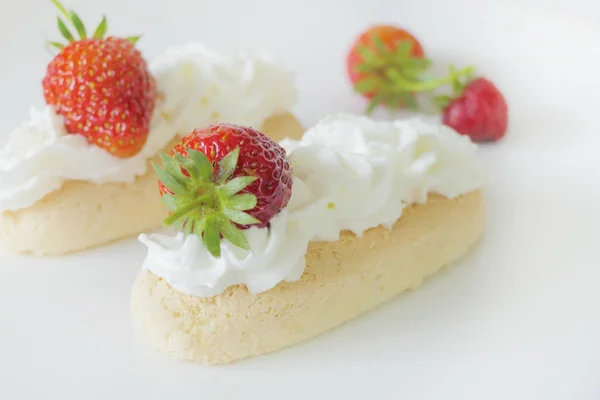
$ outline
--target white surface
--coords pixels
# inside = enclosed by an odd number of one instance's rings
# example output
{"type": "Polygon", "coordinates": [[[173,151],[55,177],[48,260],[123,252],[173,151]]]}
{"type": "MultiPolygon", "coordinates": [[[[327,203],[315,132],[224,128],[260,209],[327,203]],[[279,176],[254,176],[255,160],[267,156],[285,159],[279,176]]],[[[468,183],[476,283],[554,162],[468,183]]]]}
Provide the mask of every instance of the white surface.
{"type": "MultiPolygon", "coordinates": [[[[489,230],[480,247],[463,263],[429,281],[424,287],[319,338],[288,350],[225,367],[211,368],[169,360],[133,339],[128,311],[129,289],[144,256],[143,246],[134,239],[86,253],[54,260],[0,256],[0,399],[74,398],[79,399],[305,398],[308,394],[317,398],[470,399],[600,399],[600,262],[597,257],[600,235],[600,166],[596,158],[600,144],[597,111],[600,100],[599,49],[600,31],[595,29],[598,7],[593,1],[530,1],[526,7],[521,1],[332,1],[162,1],[142,12],[136,11],[135,1],[68,1],[88,21],[105,10],[115,33],[146,33],[140,44],[151,58],[168,45],[200,39],[221,50],[268,47],[297,72],[302,97],[296,111],[306,125],[332,111],[362,111],[363,101],[352,95],[344,75],[343,56],[354,35],[369,23],[389,20],[404,24],[420,36],[431,58],[475,64],[505,91],[511,108],[511,132],[503,142],[481,148],[491,179],[487,194],[489,201],[489,230]]],[[[49,56],[40,48],[43,37],[56,37],[50,4],[37,0],[4,0],[0,22],[1,76],[0,109],[2,138],[27,115],[29,104],[42,102],[39,83],[49,56]]]]}

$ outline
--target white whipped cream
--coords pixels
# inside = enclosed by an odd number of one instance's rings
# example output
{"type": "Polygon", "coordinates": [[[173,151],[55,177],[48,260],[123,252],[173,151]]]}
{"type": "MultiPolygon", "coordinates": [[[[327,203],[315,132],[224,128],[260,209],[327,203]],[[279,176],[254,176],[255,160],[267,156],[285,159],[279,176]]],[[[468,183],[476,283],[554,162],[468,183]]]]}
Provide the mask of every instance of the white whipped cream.
{"type": "Polygon", "coordinates": [[[259,293],[270,289],[282,281],[297,281],[305,270],[305,256],[309,240],[336,241],[342,230],[350,230],[360,237],[366,229],[382,225],[389,228],[401,217],[403,208],[410,204],[426,202],[428,193],[436,193],[452,198],[480,188],[485,180],[476,157],[476,146],[469,139],[438,123],[417,119],[381,123],[363,116],[339,115],[325,118],[305,133],[300,141],[285,140],[280,143],[286,150],[293,169],[294,181],[292,196],[287,207],[272,219],[270,229],[254,227],[244,231],[253,251],[245,251],[223,240],[221,244],[222,258],[213,258],[196,236],[170,236],[159,234],[141,235],[140,240],[149,248],[144,268],[163,278],[179,291],[201,297],[215,296],[231,285],[245,284],[251,293],[259,293]]]}
{"type": "Polygon", "coordinates": [[[82,136],[66,134],[62,118],[56,114],[48,107],[31,111],[31,118],[11,133],[8,142],[0,151],[0,212],[25,208],[34,204],[48,194],[59,189],[66,180],[81,180],[99,184],[110,182],[133,182],[136,176],[143,175],[147,169],[147,161],[179,134],[183,135],[211,123],[227,122],[258,127],[270,116],[290,109],[296,103],[296,92],[291,74],[264,55],[237,54],[232,56],[223,56],[212,52],[195,43],[184,47],[168,51],[150,64],[150,70],[156,78],[160,99],[155,109],[147,142],[140,153],[128,159],[118,158],[87,142],[82,136]]]}

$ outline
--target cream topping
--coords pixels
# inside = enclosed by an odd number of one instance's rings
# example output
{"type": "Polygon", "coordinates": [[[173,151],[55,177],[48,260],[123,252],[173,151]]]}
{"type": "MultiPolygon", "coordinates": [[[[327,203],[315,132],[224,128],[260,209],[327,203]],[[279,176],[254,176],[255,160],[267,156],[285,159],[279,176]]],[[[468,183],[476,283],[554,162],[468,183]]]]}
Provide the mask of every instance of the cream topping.
{"type": "Polygon", "coordinates": [[[436,193],[453,198],[480,188],[485,181],[476,156],[477,147],[468,138],[439,123],[420,119],[386,122],[379,122],[366,117],[347,115],[336,115],[325,118],[305,133],[300,141],[285,140],[280,143],[286,149],[294,174],[293,192],[288,206],[272,219],[270,229],[253,227],[245,231],[252,250],[246,251],[232,245],[224,239],[221,244],[222,258],[213,258],[196,236],[153,234],[140,235],[140,239],[149,249],[143,267],[163,278],[179,291],[196,296],[209,297],[220,294],[229,286],[244,284],[252,294],[266,291],[283,281],[291,282],[300,279],[305,267],[305,255],[310,241],[336,241],[343,230],[349,230],[360,236],[368,229],[381,225],[390,229],[401,216],[403,208],[410,204],[426,202],[428,193],[436,193]]]}
{"type": "Polygon", "coordinates": [[[88,181],[97,184],[112,182],[132,182],[147,171],[149,159],[166,146],[177,136],[212,123],[225,122],[241,124],[259,128],[269,116],[289,110],[296,102],[296,92],[291,74],[267,56],[241,53],[231,56],[224,56],[206,49],[197,43],[168,51],[150,64],[150,69],[157,81],[157,86],[161,98],[155,109],[147,142],[139,154],[127,159],[118,158],[87,142],[82,136],[66,134],[62,118],[47,107],[41,110],[31,110],[31,118],[12,132],[6,145],[0,149],[0,212],[25,208],[34,204],[50,193],[59,189],[66,180],[88,181]]]}

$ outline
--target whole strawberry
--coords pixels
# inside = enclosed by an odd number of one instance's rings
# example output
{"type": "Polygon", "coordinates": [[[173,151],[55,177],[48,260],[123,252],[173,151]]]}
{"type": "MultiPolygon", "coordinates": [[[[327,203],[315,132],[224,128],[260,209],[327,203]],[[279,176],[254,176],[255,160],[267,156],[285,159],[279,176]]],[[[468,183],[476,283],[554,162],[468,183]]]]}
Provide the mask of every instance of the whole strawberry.
{"type": "Polygon", "coordinates": [[[59,29],[68,42],[66,46],[56,42],[49,43],[60,50],[49,64],[42,84],[46,103],[64,118],[67,132],[84,136],[91,143],[118,157],[130,157],[138,153],[143,147],[147,138],[156,100],[155,80],[148,69],[147,63],[135,46],[138,37],[123,38],[111,37],[104,38],[107,28],[107,22],[104,18],[91,37],[87,36],[86,29],[76,13],[67,11],[57,0],[52,0],[68,21],[72,23],[80,37],[76,40],[60,17],[58,20],[59,29]]]}
{"type": "MultiPolygon", "coordinates": [[[[384,105],[392,109],[405,108],[414,109],[418,107],[416,93],[430,92],[448,82],[454,77],[450,76],[439,79],[428,79],[425,74],[431,65],[431,61],[426,58],[422,45],[411,33],[404,29],[393,25],[373,25],[360,35],[352,45],[346,60],[348,75],[355,91],[366,97],[369,101],[366,112],[370,114],[378,105],[384,105]]],[[[470,73],[472,67],[468,67],[460,71],[453,71],[454,74],[463,75],[470,73]]]]}
{"type": "Polygon", "coordinates": [[[233,244],[244,249],[249,248],[246,238],[241,231],[251,226],[266,227],[271,219],[288,204],[292,190],[292,177],[291,168],[284,149],[261,132],[251,128],[227,124],[218,124],[195,130],[172,149],[169,155],[161,154],[163,166],[154,165],[159,179],[159,187],[162,197],[171,214],[165,221],[166,225],[172,225],[188,234],[193,233],[200,237],[209,251],[216,257],[220,257],[220,238],[223,237],[233,244]]]}
{"type": "Polygon", "coordinates": [[[490,80],[483,78],[476,78],[462,87],[455,85],[455,94],[443,108],[442,122],[451,127],[459,133],[468,136],[475,142],[483,142],[496,141],[502,138],[506,133],[508,125],[508,107],[504,96],[490,80]]]}
{"type": "Polygon", "coordinates": [[[347,72],[355,90],[370,100],[367,112],[372,111],[378,104],[383,104],[393,107],[415,107],[414,94],[408,90],[398,90],[398,86],[395,80],[394,73],[411,80],[420,77],[423,71],[428,67],[429,63],[425,58],[423,49],[419,41],[410,33],[404,29],[391,25],[376,25],[369,28],[358,36],[348,53],[346,61],[347,72]]]}

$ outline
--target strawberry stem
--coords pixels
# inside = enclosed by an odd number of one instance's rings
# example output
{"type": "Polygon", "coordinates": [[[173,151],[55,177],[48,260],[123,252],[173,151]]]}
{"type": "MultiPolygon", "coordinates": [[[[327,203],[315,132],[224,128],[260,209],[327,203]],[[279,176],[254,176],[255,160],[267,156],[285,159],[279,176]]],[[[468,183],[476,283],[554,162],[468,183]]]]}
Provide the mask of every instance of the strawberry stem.
{"type": "Polygon", "coordinates": [[[205,215],[213,213],[218,211],[217,205],[217,201],[215,201],[215,193],[203,195],[196,200],[184,206],[179,207],[174,211],[165,219],[164,223],[167,225],[172,225],[176,221],[190,213],[197,210],[200,211],[200,214],[205,215]],[[209,201],[212,199],[214,201],[209,201]]]}
{"type": "MultiPolygon", "coordinates": [[[[62,15],[72,24],[79,35],[80,39],[84,39],[87,38],[87,32],[85,26],[78,15],[73,11],[69,11],[57,0],[51,0],[52,2],[57,8],[62,15]]],[[[59,17],[59,28],[64,37],[70,42],[75,40],[65,25],[59,17]]]]}
{"type": "Polygon", "coordinates": [[[254,208],[257,202],[255,195],[241,192],[257,178],[249,176],[233,177],[237,164],[240,148],[236,148],[220,160],[215,173],[211,162],[204,153],[188,148],[185,156],[176,153],[171,157],[161,153],[163,166],[153,165],[160,181],[172,194],[163,194],[163,203],[168,207],[170,214],[164,221],[165,225],[177,227],[183,230],[184,235],[194,234],[200,238],[209,252],[216,258],[220,257],[220,241],[222,236],[235,246],[248,250],[249,246],[246,237],[234,223],[248,225],[256,224],[261,222],[244,211],[254,208]]]}
{"type": "MultiPolygon", "coordinates": [[[[57,0],[50,0],[66,20],[68,22],[72,25],[79,36],[79,39],[86,39],[88,36],[86,28],[81,19],[76,12],[70,11],[66,8],[57,0]]],[[[59,30],[68,43],[74,42],[76,39],[67,27],[67,26],[60,17],[57,17],[59,30]]],[[[103,39],[107,31],[107,21],[104,15],[101,21],[94,31],[93,35],[91,37],[95,39],[103,39]]],[[[126,38],[134,44],[141,38],[141,34],[136,36],[130,36],[126,38]]],[[[60,50],[65,46],[60,43],[56,42],[49,42],[48,44],[60,50]]]]}
{"type": "Polygon", "coordinates": [[[457,71],[454,66],[450,66],[450,74],[444,79],[451,84],[451,94],[441,94],[432,96],[433,103],[440,110],[444,109],[455,99],[459,97],[463,94],[464,89],[471,79],[474,74],[475,70],[473,67],[467,67],[457,71]]]}
{"type": "Polygon", "coordinates": [[[71,18],[70,14],[62,4],[57,0],[51,0],[51,1],[57,8],[67,19],[71,20],[71,18]]]}
{"type": "Polygon", "coordinates": [[[395,84],[394,91],[401,92],[430,92],[448,83],[454,83],[462,76],[470,76],[474,71],[473,66],[469,66],[457,71],[452,68],[450,74],[445,77],[431,80],[421,81],[412,81],[405,78],[396,70],[391,68],[386,71],[386,76],[395,84]]]}
{"type": "MultiPolygon", "coordinates": [[[[370,99],[365,112],[369,114],[382,103],[393,109],[403,107],[413,110],[418,109],[417,94],[422,93],[430,93],[444,85],[450,83],[454,94],[461,92],[464,85],[462,81],[463,76],[469,78],[474,72],[474,68],[470,66],[457,70],[452,66],[448,75],[441,78],[426,80],[423,75],[431,66],[431,61],[418,54],[413,53],[415,44],[414,40],[405,40],[396,42],[392,48],[388,48],[380,37],[375,34],[372,38],[372,46],[364,45],[359,46],[355,49],[360,55],[362,62],[355,67],[355,71],[360,77],[354,84],[354,89],[370,99]]],[[[447,103],[447,99],[441,96],[435,100],[440,104],[447,103]]]]}

